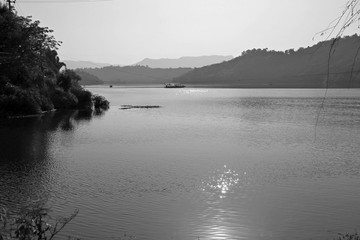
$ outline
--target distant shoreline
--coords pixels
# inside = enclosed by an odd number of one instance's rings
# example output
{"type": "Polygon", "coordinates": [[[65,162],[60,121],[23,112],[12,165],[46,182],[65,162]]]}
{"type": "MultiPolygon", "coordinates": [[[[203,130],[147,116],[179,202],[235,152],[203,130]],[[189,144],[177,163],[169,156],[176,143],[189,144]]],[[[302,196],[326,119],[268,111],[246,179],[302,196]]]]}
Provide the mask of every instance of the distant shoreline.
{"type": "MultiPolygon", "coordinates": [[[[331,87],[327,88],[321,87],[288,87],[284,86],[284,87],[279,86],[267,87],[266,86],[262,87],[242,86],[219,85],[209,84],[210,85],[205,84],[185,84],[185,89],[188,88],[220,88],[225,89],[223,88],[234,89],[325,89],[360,89],[360,87],[353,87],[345,88],[331,87]]],[[[111,84],[112,88],[164,88],[164,85],[160,84],[133,84],[135,85],[127,84],[121,85],[111,84]]],[[[88,88],[110,88],[110,84],[104,84],[100,85],[83,85],[83,87],[88,88]]]]}

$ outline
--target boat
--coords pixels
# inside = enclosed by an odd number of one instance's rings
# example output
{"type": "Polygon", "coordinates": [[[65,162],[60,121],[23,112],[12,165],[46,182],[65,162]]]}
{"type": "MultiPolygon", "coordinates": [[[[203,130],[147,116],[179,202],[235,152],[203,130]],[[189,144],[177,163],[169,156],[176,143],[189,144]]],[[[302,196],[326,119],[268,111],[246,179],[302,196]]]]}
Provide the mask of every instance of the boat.
{"type": "Polygon", "coordinates": [[[165,83],[165,88],[183,88],[186,86],[180,83],[165,83]]]}

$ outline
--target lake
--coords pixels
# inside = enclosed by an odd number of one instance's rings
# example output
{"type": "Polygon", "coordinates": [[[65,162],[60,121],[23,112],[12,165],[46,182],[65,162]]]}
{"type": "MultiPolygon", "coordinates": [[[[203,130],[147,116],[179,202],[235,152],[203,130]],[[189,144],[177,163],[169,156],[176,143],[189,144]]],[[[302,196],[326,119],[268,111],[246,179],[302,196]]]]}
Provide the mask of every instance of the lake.
{"type": "Polygon", "coordinates": [[[26,204],[42,200],[52,209],[51,216],[69,216],[75,209],[79,209],[79,214],[65,229],[62,236],[70,235],[84,239],[177,239],[181,240],[222,239],[335,239],[338,233],[354,232],[360,225],[360,89],[329,89],[324,99],[325,89],[204,89],[122,88],[90,87],[91,91],[105,96],[112,103],[109,111],[101,113],[92,113],[77,111],[47,113],[42,116],[0,121],[0,207],[5,206],[14,212],[26,204]],[[155,109],[120,109],[122,105],[160,105],[155,109]]]}

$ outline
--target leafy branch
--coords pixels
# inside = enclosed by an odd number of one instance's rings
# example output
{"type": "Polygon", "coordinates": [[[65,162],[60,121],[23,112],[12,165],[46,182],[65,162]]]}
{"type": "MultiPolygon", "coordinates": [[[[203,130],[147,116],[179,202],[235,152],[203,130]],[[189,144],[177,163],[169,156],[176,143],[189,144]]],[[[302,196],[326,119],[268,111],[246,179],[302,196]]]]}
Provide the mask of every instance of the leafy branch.
{"type": "Polygon", "coordinates": [[[19,214],[12,215],[11,217],[7,209],[3,208],[0,212],[0,219],[2,223],[0,226],[0,240],[6,240],[4,239],[13,240],[52,240],[58,233],[64,229],[64,227],[76,217],[79,211],[75,210],[69,217],[62,217],[58,218],[53,226],[50,224],[49,209],[45,208],[42,204],[36,204],[38,205],[25,207],[21,209],[19,214]]]}

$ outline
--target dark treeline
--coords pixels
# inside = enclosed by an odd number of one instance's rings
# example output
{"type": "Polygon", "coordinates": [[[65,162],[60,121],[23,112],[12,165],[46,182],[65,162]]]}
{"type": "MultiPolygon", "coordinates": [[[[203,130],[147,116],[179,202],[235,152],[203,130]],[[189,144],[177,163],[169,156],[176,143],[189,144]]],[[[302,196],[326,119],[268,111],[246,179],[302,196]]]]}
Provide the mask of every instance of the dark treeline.
{"type": "Polygon", "coordinates": [[[103,97],[97,96],[93,96],[92,93],[82,88],[79,83],[81,77],[73,71],[65,69],[65,64],[61,62],[56,51],[61,44],[51,35],[52,31],[46,27],[41,27],[39,21],[34,21],[29,17],[18,16],[15,12],[11,11],[4,5],[0,3],[0,117],[16,116],[23,115],[36,114],[54,109],[89,109],[93,107],[95,102],[101,102],[100,106],[108,106],[108,102],[103,97]]]}
{"type": "Polygon", "coordinates": [[[200,68],[195,69],[186,74],[175,79],[175,81],[181,82],[190,85],[228,87],[261,87],[314,88],[323,88],[328,87],[337,88],[360,87],[360,64],[357,52],[360,45],[360,37],[356,35],[345,37],[337,40],[335,46],[331,49],[332,40],[321,42],[311,47],[301,48],[297,50],[291,49],[284,51],[277,51],[265,49],[253,49],[242,52],[242,55],[229,61],[200,68]]]}
{"type": "Polygon", "coordinates": [[[106,66],[108,67],[96,68],[84,68],[74,70],[78,73],[85,72],[98,78],[102,80],[104,83],[109,84],[129,85],[136,84],[161,84],[172,81],[172,79],[180,76],[192,70],[191,68],[152,68],[145,66],[126,66],[122,67],[118,66],[106,66]]]}

